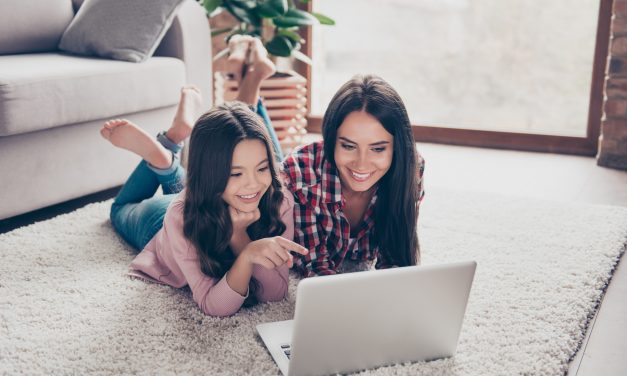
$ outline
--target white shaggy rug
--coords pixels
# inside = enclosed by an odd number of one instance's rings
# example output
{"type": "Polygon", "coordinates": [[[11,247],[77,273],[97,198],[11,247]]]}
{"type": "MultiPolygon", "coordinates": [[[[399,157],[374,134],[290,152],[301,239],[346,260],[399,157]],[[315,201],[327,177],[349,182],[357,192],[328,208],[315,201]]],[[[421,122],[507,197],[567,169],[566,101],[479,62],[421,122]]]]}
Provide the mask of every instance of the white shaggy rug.
{"type": "MultiPolygon", "coordinates": [[[[124,275],[133,255],[129,247],[114,234],[108,219],[109,202],[91,205],[66,215],[0,235],[0,374],[139,374],[274,375],[279,372],[255,331],[255,324],[292,318],[296,279],[292,278],[290,299],[279,303],[260,305],[225,319],[204,316],[193,302],[189,292],[129,279],[124,275]]],[[[627,242],[627,208],[565,204],[451,191],[430,191],[426,197],[420,216],[420,232],[424,264],[473,259],[479,263],[456,356],[450,359],[380,368],[363,373],[375,375],[563,375],[584,336],[588,324],[627,242]]]]}

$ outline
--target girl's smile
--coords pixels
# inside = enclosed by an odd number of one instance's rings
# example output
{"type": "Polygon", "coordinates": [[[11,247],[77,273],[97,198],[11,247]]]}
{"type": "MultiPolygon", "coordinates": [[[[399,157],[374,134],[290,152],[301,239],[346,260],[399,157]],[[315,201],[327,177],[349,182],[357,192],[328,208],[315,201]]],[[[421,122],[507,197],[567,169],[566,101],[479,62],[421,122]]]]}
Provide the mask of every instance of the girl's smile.
{"type": "Polygon", "coordinates": [[[272,178],[269,168],[269,164],[266,147],[260,140],[255,140],[247,139],[238,143],[234,150],[231,165],[231,173],[225,189],[222,195],[223,200],[230,206],[241,212],[251,212],[258,208],[259,202],[271,184],[272,178]]]}
{"type": "Polygon", "coordinates": [[[237,197],[245,203],[250,203],[257,202],[260,198],[261,197],[260,192],[258,192],[248,195],[236,195],[237,197]]]}

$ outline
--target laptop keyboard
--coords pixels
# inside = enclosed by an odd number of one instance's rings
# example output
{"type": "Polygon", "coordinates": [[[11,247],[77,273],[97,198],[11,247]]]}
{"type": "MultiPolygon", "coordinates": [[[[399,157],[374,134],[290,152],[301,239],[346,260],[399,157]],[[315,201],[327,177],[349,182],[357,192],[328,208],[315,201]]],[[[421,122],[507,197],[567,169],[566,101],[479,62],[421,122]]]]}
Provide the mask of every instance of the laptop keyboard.
{"type": "Polygon", "coordinates": [[[281,348],[283,352],[289,360],[291,355],[291,345],[289,344],[283,344],[282,343],[281,348]]]}

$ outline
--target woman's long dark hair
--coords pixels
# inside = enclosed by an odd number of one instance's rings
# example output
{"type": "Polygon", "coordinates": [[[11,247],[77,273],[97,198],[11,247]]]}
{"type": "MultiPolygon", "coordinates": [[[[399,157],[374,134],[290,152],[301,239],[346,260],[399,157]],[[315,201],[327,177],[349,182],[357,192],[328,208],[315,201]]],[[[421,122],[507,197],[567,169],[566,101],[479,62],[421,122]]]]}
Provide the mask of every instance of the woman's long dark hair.
{"type": "MultiPolygon", "coordinates": [[[[280,219],[280,208],[283,198],[281,187],[276,168],[276,162],[270,139],[261,118],[242,102],[230,102],[213,108],[199,118],[194,127],[190,139],[187,172],[186,194],[184,206],[184,234],[197,248],[201,269],[205,275],[215,278],[222,278],[236,260],[229,244],[232,234],[232,225],[227,203],[221,198],[230,177],[233,153],[237,144],[243,140],[260,140],[265,146],[272,179],[271,185],[261,199],[259,205],[260,219],[247,228],[248,236],[253,240],[279,235],[285,231],[286,226],[280,219]]],[[[256,303],[254,296],[258,286],[252,279],[246,306],[256,303]]]]}
{"type": "Polygon", "coordinates": [[[374,211],[374,236],[380,251],[386,260],[396,266],[416,265],[420,260],[420,251],[417,233],[418,203],[419,195],[416,168],[416,158],[415,143],[407,111],[398,93],[383,79],[374,75],[359,75],[354,77],[340,88],[331,101],[324,115],[322,128],[325,158],[336,168],[334,154],[338,129],[350,113],[364,111],[377,119],[394,138],[393,145],[393,157],[391,167],[378,183],[377,199],[374,211]]]}

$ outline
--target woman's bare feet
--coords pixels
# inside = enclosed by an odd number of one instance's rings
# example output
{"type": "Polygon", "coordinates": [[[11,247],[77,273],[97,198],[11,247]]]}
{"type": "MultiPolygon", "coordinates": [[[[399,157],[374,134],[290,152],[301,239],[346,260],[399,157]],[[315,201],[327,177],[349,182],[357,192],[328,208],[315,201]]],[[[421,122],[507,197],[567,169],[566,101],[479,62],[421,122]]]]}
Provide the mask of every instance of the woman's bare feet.
{"type": "Polygon", "coordinates": [[[180,99],[176,114],[173,120],[172,125],[166,132],[166,136],[172,141],[177,144],[183,141],[190,135],[195,122],[199,116],[202,109],[202,97],[199,88],[193,85],[183,86],[181,90],[180,99]]]}
{"type": "Polygon", "coordinates": [[[259,97],[261,82],[275,73],[276,69],[274,63],[268,58],[268,54],[262,42],[258,38],[254,38],[250,48],[250,64],[246,66],[246,72],[240,84],[237,99],[238,100],[251,105],[256,105],[259,97]]]}
{"type": "Polygon", "coordinates": [[[229,56],[227,60],[227,65],[226,69],[228,74],[234,78],[239,83],[243,78],[245,64],[247,63],[250,46],[254,38],[248,35],[233,35],[228,42],[229,56]]]}
{"type": "Polygon", "coordinates": [[[165,169],[171,166],[172,162],[172,154],[157,141],[145,131],[133,123],[125,119],[115,119],[106,122],[100,130],[101,135],[115,146],[128,150],[138,155],[155,167],[161,169],[165,169]]]}

